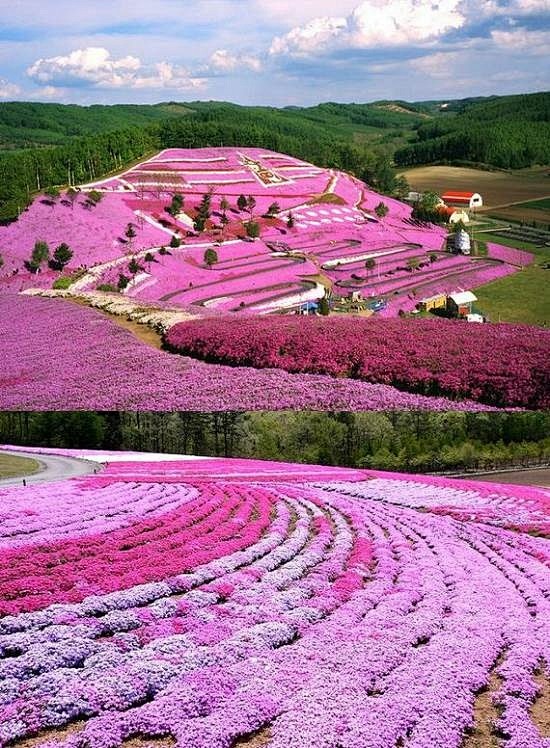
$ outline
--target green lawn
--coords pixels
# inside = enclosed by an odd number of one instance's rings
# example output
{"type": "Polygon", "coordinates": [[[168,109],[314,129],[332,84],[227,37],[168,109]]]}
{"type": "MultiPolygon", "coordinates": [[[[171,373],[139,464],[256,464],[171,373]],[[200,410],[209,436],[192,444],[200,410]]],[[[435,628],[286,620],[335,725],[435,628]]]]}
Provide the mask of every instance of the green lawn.
{"type": "Polygon", "coordinates": [[[35,460],[28,458],[9,455],[0,453],[0,478],[4,478],[23,477],[37,472],[40,467],[39,463],[35,460]]]}
{"type": "Polygon", "coordinates": [[[483,233],[483,240],[527,250],[535,256],[534,264],[527,267],[511,275],[475,289],[475,293],[478,298],[478,307],[493,321],[501,321],[550,326],[550,270],[545,270],[541,267],[542,263],[550,261],[550,250],[537,248],[530,243],[494,236],[483,233]]]}

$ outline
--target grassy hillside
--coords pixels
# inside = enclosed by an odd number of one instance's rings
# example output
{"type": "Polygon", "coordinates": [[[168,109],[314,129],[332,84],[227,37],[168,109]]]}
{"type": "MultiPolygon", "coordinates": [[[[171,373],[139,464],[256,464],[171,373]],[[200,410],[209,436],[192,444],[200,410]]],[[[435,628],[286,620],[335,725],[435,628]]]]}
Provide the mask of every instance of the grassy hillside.
{"type": "Polygon", "coordinates": [[[478,307],[493,321],[499,321],[544,326],[550,325],[550,296],[548,289],[550,270],[545,267],[550,259],[549,249],[537,247],[533,243],[517,241],[510,237],[492,236],[484,232],[483,241],[490,241],[527,250],[535,256],[533,264],[523,268],[520,272],[500,279],[476,289],[475,293],[478,298],[478,307]]]}

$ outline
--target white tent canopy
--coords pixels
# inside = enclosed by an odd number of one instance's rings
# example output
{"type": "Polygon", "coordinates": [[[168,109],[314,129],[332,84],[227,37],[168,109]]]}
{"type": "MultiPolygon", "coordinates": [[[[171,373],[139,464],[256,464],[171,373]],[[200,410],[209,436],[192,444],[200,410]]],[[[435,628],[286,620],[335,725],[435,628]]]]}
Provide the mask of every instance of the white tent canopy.
{"type": "Polygon", "coordinates": [[[476,302],[478,298],[470,291],[463,291],[461,292],[457,292],[449,295],[449,298],[458,306],[469,303],[476,302]]]}

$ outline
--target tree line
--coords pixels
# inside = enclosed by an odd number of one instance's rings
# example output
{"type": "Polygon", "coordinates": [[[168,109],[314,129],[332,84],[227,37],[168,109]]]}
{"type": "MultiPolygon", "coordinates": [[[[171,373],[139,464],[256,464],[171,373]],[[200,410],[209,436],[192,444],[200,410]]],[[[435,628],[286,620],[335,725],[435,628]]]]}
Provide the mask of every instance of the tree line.
{"type": "Polygon", "coordinates": [[[60,145],[72,138],[102,132],[113,131],[131,126],[144,126],[156,121],[182,116],[190,111],[186,105],[177,103],[148,105],[138,104],[125,104],[80,106],[82,105],[36,102],[2,102],[0,106],[0,149],[11,149],[60,145]]]}
{"type": "Polygon", "coordinates": [[[0,443],[74,448],[136,450],[151,452],[237,457],[414,472],[460,472],[479,469],[488,470],[510,466],[525,466],[550,463],[550,413],[540,412],[496,413],[431,413],[424,411],[391,411],[382,413],[278,412],[177,413],[77,412],[6,412],[0,414],[0,443]]]}

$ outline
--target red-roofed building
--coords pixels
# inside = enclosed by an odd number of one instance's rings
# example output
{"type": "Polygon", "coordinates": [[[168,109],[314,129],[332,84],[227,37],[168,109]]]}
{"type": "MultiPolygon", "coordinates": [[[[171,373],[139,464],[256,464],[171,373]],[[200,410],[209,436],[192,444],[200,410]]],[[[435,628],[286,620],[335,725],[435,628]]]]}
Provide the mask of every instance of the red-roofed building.
{"type": "Polygon", "coordinates": [[[478,193],[473,192],[451,191],[447,191],[441,196],[444,202],[449,205],[460,205],[472,209],[482,207],[483,203],[482,196],[478,193]]]}
{"type": "Polygon", "coordinates": [[[445,205],[440,205],[437,209],[439,213],[443,215],[448,223],[452,224],[456,223],[461,222],[465,224],[469,222],[469,216],[463,209],[452,207],[445,205]]]}

